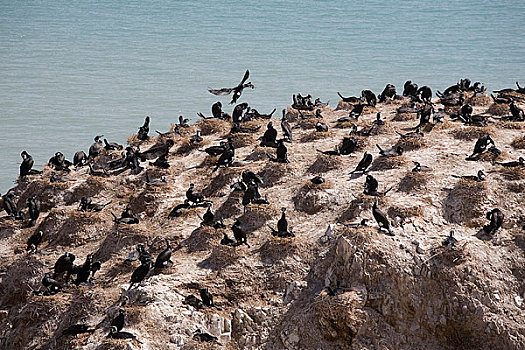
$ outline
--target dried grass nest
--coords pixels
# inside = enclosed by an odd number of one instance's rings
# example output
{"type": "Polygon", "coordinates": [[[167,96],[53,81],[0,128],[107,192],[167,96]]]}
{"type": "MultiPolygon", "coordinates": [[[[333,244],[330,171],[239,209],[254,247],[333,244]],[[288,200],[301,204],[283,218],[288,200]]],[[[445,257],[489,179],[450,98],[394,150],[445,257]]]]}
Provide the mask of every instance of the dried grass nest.
{"type": "Polygon", "coordinates": [[[512,143],[511,141],[511,146],[516,149],[525,149],[525,135],[523,136],[519,136],[513,139],[512,143]]]}
{"type": "Polygon", "coordinates": [[[444,217],[448,222],[457,223],[467,222],[484,216],[485,212],[484,205],[486,204],[488,197],[488,186],[486,182],[479,182],[467,179],[460,179],[451,190],[448,190],[448,193],[443,203],[443,213],[444,217]]]}
{"type": "Polygon", "coordinates": [[[331,170],[338,169],[342,166],[342,161],[341,157],[347,157],[345,156],[335,156],[327,155],[320,153],[317,157],[314,163],[308,168],[307,172],[314,174],[321,174],[331,170]]]}
{"type": "Polygon", "coordinates": [[[396,169],[400,168],[409,163],[409,159],[405,155],[401,155],[396,157],[392,157],[380,156],[375,158],[370,168],[370,171],[378,171],[383,170],[396,169]]]}
{"type": "Polygon", "coordinates": [[[212,135],[223,136],[230,132],[231,127],[231,123],[227,121],[218,119],[200,119],[196,124],[197,128],[201,131],[202,136],[212,135]]]}
{"type": "Polygon", "coordinates": [[[402,192],[408,192],[406,193],[418,191],[425,188],[428,182],[429,177],[433,175],[426,172],[414,172],[410,171],[401,179],[398,185],[398,190],[402,192]]]}
{"type": "Polygon", "coordinates": [[[504,116],[510,114],[510,112],[509,105],[505,104],[493,104],[489,106],[485,113],[492,115],[500,116],[504,116]]]}
{"type": "Polygon", "coordinates": [[[455,139],[468,141],[475,140],[482,136],[487,135],[494,137],[496,131],[490,126],[485,126],[481,127],[475,126],[463,126],[453,130],[449,132],[455,139]]]}

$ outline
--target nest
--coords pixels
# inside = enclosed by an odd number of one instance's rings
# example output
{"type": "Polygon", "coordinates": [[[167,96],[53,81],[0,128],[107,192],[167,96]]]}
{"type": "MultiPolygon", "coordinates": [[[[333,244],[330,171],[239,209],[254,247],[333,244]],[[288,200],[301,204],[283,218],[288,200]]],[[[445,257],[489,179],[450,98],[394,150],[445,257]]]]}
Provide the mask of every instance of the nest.
{"type": "Polygon", "coordinates": [[[509,156],[506,152],[502,152],[498,155],[494,153],[489,151],[484,151],[486,152],[482,153],[480,157],[475,160],[479,161],[488,162],[501,161],[504,159],[508,158],[509,156]]]}
{"type": "Polygon", "coordinates": [[[496,134],[493,128],[488,126],[480,127],[474,126],[470,126],[466,127],[464,126],[459,128],[455,129],[450,132],[455,139],[471,141],[472,140],[477,140],[480,136],[488,135],[492,137],[496,134]]]}
{"type": "Polygon", "coordinates": [[[218,119],[201,119],[196,124],[201,133],[202,136],[213,135],[223,136],[230,132],[231,126],[230,122],[218,119]]]}
{"type": "Polygon", "coordinates": [[[506,183],[507,187],[508,190],[513,193],[525,193],[525,183],[520,181],[521,182],[508,182],[506,183]]]}
{"type": "Polygon", "coordinates": [[[98,250],[93,255],[94,259],[103,262],[110,260],[114,256],[120,255],[124,251],[132,250],[139,243],[144,243],[148,237],[137,227],[139,225],[127,225],[122,224],[115,228],[116,232],[111,232],[106,235],[104,240],[100,245],[98,250]]]}
{"type": "Polygon", "coordinates": [[[198,263],[197,266],[201,268],[209,269],[217,271],[222,270],[228,266],[233,264],[239,260],[245,253],[243,248],[244,246],[233,247],[221,245],[216,245],[213,249],[210,255],[204,260],[198,263]]]}
{"type": "Polygon", "coordinates": [[[216,156],[206,155],[202,162],[196,167],[199,168],[204,168],[215,167],[217,163],[219,156],[216,156]]]}
{"type": "Polygon", "coordinates": [[[525,168],[523,167],[502,167],[499,171],[500,174],[507,180],[524,180],[525,178],[525,168]]]}
{"type": "MultiPolygon", "coordinates": [[[[62,192],[54,186],[52,186],[56,184],[48,185],[47,181],[43,181],[39,179],[30,182],[25,190],[20,195],[18,199],[17,204],[18,209],[24,209],[26,205],[26,200],[32,196],[36,196],[40,202],[40,210],[43,212],[48,211],[57,206],[59,197],[56,192],[62,192]]],[[[59,184],[62,185],[66,185],[66,189],[68,184],[59,184]]],[[[63,189],[65,187],[59,186],[63,189]]]]}
{"type": "Polygon", "coordinates": [[[94,197],[107,187],[107,179],[103,179],[98,177],[92,176],[88,176],[86,181],[79,184],[73,186],[65,192],[63,196],[65,205],[71,205],[79,202],[82,197],[94,197]]]}
{"type": "Polygon", "coordinates": [[[422,172],[408,172],[400,181],[398,186],[398,190],[402,192],[416,192],[420,190],[425,188],[427,184],[429,175],[422,172]]]}
{"type": "Polygon", "coordinates": [[[69,212],[62,210],[52,210],[41,222],[37,230],[44,232],[44,240],[48,242],[50,247],[63,246],[71,246],[75,247],[80,246],[101,237],[100,227],[96,225],[104,222],[101,213],[87,213],[75,211],[69,212]]]}
{"type": "Polygon", "coordinates": [[[268,162],[264,168],[257,175],[262,179],[263,183],[260,187],[267,188],[272,187],[279,182],[282,177],[288,172],[287,164],[284,163],[268,162]]]}
{"type": "Polygon", "coordinates": [[[439,269],[443,266],[453,266],[458,265],[467,260],[468,254],[465,248],[466,244],[467,243],[458,245],[454,248],[450,248],[442,246],[439,246],[432,250],[432,258],[428,260],[430,262],[439,269]]]}
{"type": "Polygon", "coordinates": [[[200,251],[205,251],[210,249],[217,244],[213,243],[219,243],[223,235],[212,227],[206,226],[201,226],[193,231],[189,237],[181,243],[182,246],[186,246],[189,253],[200,251]]]}
{"type": "Polygon", "coordinates": [[[374,126],[370,134],[373,136],[388,134],[392,134],[391,133],[393,129],[392,123],[388,121],[387,121],[382,125],[368,125],[363,127],[364,129],[368,129],[374,126]]]}
{"type": "Polygon", "coordinates": [[[223,188],[233,182],[236,177],[240,177],[240,174],[235,169],[229,168],[224,168],[222,172],[218,175],[212,178],[211,182],[202,190],[202,192],[206,198],[211,197],[217,196],[223,188]]]}
{"type": "Polygon", "coordinates": [[[243,160],[248,161],[257,161],[264,160],[268,159],[268,155],[269,153],[268,149],[269,148],[256,146],[252,152],[243,160]]]}
{"type": "Polygon", "coordinates": [[[225,202],[217,209],[216,213],[217,217],[225,219],[231,217],[235,217],[243,213],[242,199],[243,195],[242,192],[231,192],[225,202]]]}
{"type": "Polygon", "coordinates": [[[426,147],[426,143],[424,137],[407,137],[403,138],[400,138],[393,147],[397,147],[399,146],[403,147],[404,151],[411,151],[426,147]]]}
{"type": "Polygon", "coordinates": [[[347,209],[343,212],[341,214],[337,220],[337,222],[346,222],[351,221],[358,217],[364,211],[370,211],[375,201],[376,197],[368,196],[361,194],[359,196],[350,202],[347,209]]]}
{"type": "Polygon", "coordinates": [[[331,197],[327,192],[323,191],[323,187],[326,183],[318,185],[314,184],[310,182],[301,187],[296,194],[292,199],[296,210],[304,212],[310,215],[315,214],[328,207],[331,201],[331,197]]]}
{"type": "Polygon", "coordinates": [[[402,155],[395,157],[390,157],[380,156],[375,158],[370,168],[370,171],[379,171],[383,170],[396,169],[406,165],[409,161],[407,157],[402,155]]]}
{"type": "Polygon", "coordinates": [[[178,155],[188,156],[191,152],[204,146],[210,143],[208,140],[203,140],[202,142],[198,143],[192,143],[188,140],[184,140],[180,146],[179,146],[175,152],[178,155]]]}
{"type": "Polygon", "coordinates": [[[415,217],[419,217],[424,216],[424,211],[422,206],[418,205],[416,206],[405,207],[397,206],[392,206],[388,208],[387,212],[388,216],[392,219],[394,219],[397,217],[401,218],[400,219],[403,224],[408,218],[415,217]]]}
{"type": "Polygon", "coordinates": [[[417,118],[417,113],[401,113],[397,112],[393,118],[392,120],[395,121],[407,121],[416,120],[417,118]]]}
{"type": "Polygon", "coordinates": [[[256,134],[250,133],[235,133],[228,135],[231,137],[233,144],[234,148],[236,149],[244,147],[249,146],[255,143],[257,136],[256,134]]]}
{"type": "Polygon", "coordinates": [[[356,104],[351,103],[349,102],[345,102],[342,100],[341,99],[338,103],[337,108],[336,106],[335,111],[342,110],[349,111],[353,110],[353,109],[356,104]]]}
{"type": "Polygon", "coordinates": [[[319,154],[317,158],[313,164],[308,168],[307,172],[315,174],[321,174],[331,170],[338,169],[341,167],[342,159],[339,157],[346,157],[344,156],[332,156],[323,154],[319,154]]]}
{"type": "Polygon", "coordinates": [[[331,297],[324,292],[315,297],[314,306],[315,317],[319,325],[319,329],[324,338],[330,341],[342,341],[350,343],[354,337],[358,334],[360,327],[367,321],[367,313],[361,309],[364,302],[357,292],[353,291],[348,291],[331,297]]]}
{"type": "Polygon", "coordinates": [[[525,124],[524,122],[514,121],[505,120],[503,121],[499,121],[497,125],[499,127],[506,128],[504,129],[519,130],[525,128],[525,124]]]}
{"type": "MultiPolygon", "coordinates": [[[[287,121],[288,120],[290,123],[297,122],[300,118],[299,111],[295,109],[290,106],[288,106],[287,109],[285,116],[287,121]]],[[[305,113],[313,113],[308,111],[308,112],[305,113]]]]}
{"type": "Polygon", "coordinates": [[[442,209],[444,217],[448,222],[455,223],[460,223],[467,222],[480,217],[483,217],[485,213],[485,209],[484,207],[488,200],[488,185],[484,182],[478,182],[466,179],[460,179],[456,184],[453,189],[449,190],[447,195],[443,203],[442,209]]]}
{"type": "Polygon", "coordinates": [[[143,190],[145,191],[136,192],[130,199],[128,206],[134,213],[141,213],[145,212],[147,216],[152,217],[154,216],[158,208],[158,203],[156,203],[156,198],[154,193],[147,190],[143,190]]]}
{"type": "Polygon", "coordinates": [[[2,278],[0,286],[1,293],[0,294],[0,304],[4,310],[5,309],[18,304],[26,303],[32,285],[34,290],[39,288],[41,284],[41,279],[43,275],[44,264],[34,255],[26,255],[24,254],[10,264],[2,278]]]}
{"type": "Polygon", "coordinates": [[[157,142],[157,138],[156,136],[152,136],[150,135],[148,140],[143,141],[138,139],[136,134],[132,135],[127,138],[127,144],[134,147],[136,146],[140,146],[142,150],[147,145],[152,145],[156,143],[157,142]]]}
{"type": "Polygon", "coordinates": [[[457,115],[459,114],[462,107],[463,106],[444,106],[444,112],[448,115],[457,115]]]}
{"type": "Polygon", "coordinates": [[[471,105],[472,106],[488,106],[492,104],[493,100],[490,96],[486,95],[476,95],[478,96],[473,96],[467,99],[466,103],[471,105]]]}
{"type": "Polygon", "coordinates": [[[505,116],[510,114],[510,112],[509,105],[505,104],[492,104],[487,110],[485,113],[492,115],[501,116],[505,116]]]}
{"type": "Polygon", "coordinates": [[[301,137],[300,142],[310,142],[328,138],[333,138],[335,134],[334,133],[333,131],[329,130],[330,131],[321,132],[317,131],[313,131],[301,137]]]}
{"type": "Polygon", "coordinates": [[[241,227],[249,232],[252,232],[263,226],[266,222],[275,218],[279,215],[280,209],[274,204],[250,204],[246,206],[245,213],[238,219],[241,223],[241,227]]]}
{"type": "Polygon", "coordinates": [[[281,261],[292,255],[296,252],[298,248],[297,243],[295,238],[283,238],[275,237],[271,236],[258,250],[260,257],[261,261],[265,264],[273,264],[281,261]]]}
{"type": "Polygon", "coordinates": [[[511,141],[511,146],[516,149],[525,149],[525,136],[521,136],[514,138],[512,142],[511,141]]]}
{"type": "Polygon", "coordinates": [[[297,125],[298,126],[302,129],[310,130],[315,128],[318,122],[324,121],[323,119],[319,118],[314,118],[302,119],[302,118],[298,120],[297,125]]]}
{"type": "Polygon", "coordinates": [[[422,131],[427,133],[432,131],[433,130],[444,130],[456,127],[456,124],[448,120],[443,120],[445,121],[434,124],[428,124],[425,126],[424,126],[422,131]]]}

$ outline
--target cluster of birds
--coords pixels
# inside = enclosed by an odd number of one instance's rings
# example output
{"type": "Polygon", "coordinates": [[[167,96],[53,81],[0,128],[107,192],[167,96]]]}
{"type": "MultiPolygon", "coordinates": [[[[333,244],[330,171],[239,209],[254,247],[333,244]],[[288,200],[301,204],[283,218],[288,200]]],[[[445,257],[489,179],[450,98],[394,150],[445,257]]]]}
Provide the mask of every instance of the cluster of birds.
{"type": "MultiPolygon", "coordinates": [[[[66,175],[87,166],[89,175],[103,177],[117,176],[129,170],[129,175],[138,175],[145,169],[144,162],[149,161],[149,166],[164,169],[171,167],[168,160],[170,150],[174,145],[173,137],[181,134],[180,129],[189,127],[189,121],[181,116],[173,131],[163,132],[156,131],[159,137],[156,143],[144,151],[138,146],[125,146],[103,139],[103,135],[96,136],[87,154],[82,151],[76,152],[71,163],[58,151],[47,163],[52,170],[50,181],[56,182],[72,181],[66,175]],[[114,157],[100,157],[107,153],[114,157]],[[121,152],[116,158],[114,152],[121,152]]],[[[357,136],[366,137],[372,135],[373,129],[385,124],[378,112],[371,128],[359,130],[356,123],[366,107],[372,107],[390,100],[409,101],[397,109],[397,113],[417,113],[419,123],[408,130],[407,134],[398,133],[401,139],[424,137],[423,130],[442,122],[446,113],[441,109],[435,111],[430,87],[406,81],[401,97],[397,93],[394,85],[388,84],[379,96],[368,90],[363,90],[360,97],[344,97],[338,92],[343,101],[352,105],[348,115],[338,119],[336,123],[351,123],[349,136],[342,139],[333,150],[316,150],[323,154],[336,157],[352,154],[357,150],[357,136]]],[[[232,121],[231,135],[218,144],[202,149],[209,155],[217,158],[212,173],[223,167],[232,167],[235,163],[235,149],[232,135],[238,133],[258,133],[261,127],[251,128],[243,125],[246,121],[272,118],[276,109],[267,114],[262,114],[245,103],[236,104],[231,115],[223,111],[221,102],[216,102],[211,106],[212,116],[198,115],[203,119],[216,119],[232,121]]],[[[102,265],[89,254],[82,265],[74,265],[75,256],[67,251],[55,262],[53,274],[45,273],[41,283],[45,289],[34,293],[46,295],[53,295],[63,291],[71,276],[76,276],[72,284],[90,283],[102,265]]],[[[465,94],[484,95],[487,89],[478,82],[473,84],[466,78],[437,94],[444,106],[459,106],[457,114],[448,114],[451,119],[460,121],[468,125],[486,125],[489,117],[473,114],[473,107],[465,103],[465,94]]],[[[167,238],[166,247],[158,255],[155,260],[141,243],[125,260],[132,263],[137,260],[141,263],[132,273],[128,290],[141,284],[152,272],[161,270],[172,265],[171,257],[173,250],[167,238]]],[[[293,143],[293,130],[283,109],[281,121],[282,138],[278,138],[278,132],[271,121],[266,125],[266,129],[258,139],[260,147],[275,149],[275,154],[266,153],[270,162],[289,163],[287,143],[293,143]]],[[[180,216],[185,210],[202,207],[207,208],[201,219],[201,225],[220,230],[226,229],[223,219],[213,211],[213,202],[195,188],[195,184],[191,183],[186,192],[184,202],[174,206],[167,217],[172,218],[180,216]]],[[[231,190],[241,192],[244,209],[251,204],[268,205],[269,201],[261,196],[259,189],[264,180],[251,170],[247,169],[242,172],[240,179],[231,185],[231,190]]],[[[1,198],[8,219],[27,220],[27,227],[35,226],[40,214],[40,203],[36,195],[26,199],[27,213],[19,208],[14,191],[10,191],[1,198]]],[[[296,110],[301,119],[318,118],[314,131],[321,133],[328,132],[329,126],[323,119],[321,108],[327,106],[329,102],[313,101],[311,95],[295,94],[293,98],[292,108],[296,110]]],[[[371,153],[365,151],[360,161],[350,173],[352,178],[366,175],[363,193],[369,196],[382,197],[387,195],[392,187],[380,191],[378,182],[369,172],[374,157],[371,153]]],[[[515,121],[525,121],[524,112],[516,104],[517,94],[522,94],[525,102],[525,90],[518,84],[518,90],[508,89],[496,91],[492,97],[496,103],[508,103],[511,114],[500,119],[515,121]]],[[[244,245],[250,246],[247,240],[248,233],[238,217],[231,226],[232,240],[224,230],[220,244],[233,247],[244,245]]],[[[473,152],[466,160],[477,161],[484,153],[501,154],[491,136],[483,135],[476,141],[473,152]]],[[[209,92],[219,96],[233,94],[230,104],[236,103],[245,88],[254,89],[247,70],[241,82],[233,88],[210,89],[209,92]]],[[[137,339],[133,334],[123,331],[125,309],[119,309],[117,316],[111,322],[108,337],[119,339],[137,339]]],[[[488,224],[482,229],[485,234],[493,237],[502,226],[505,214],[496,208],[487,213],[488,224]]],[[[379,207],[377,198],[372,206],[372,215],[380,229],[387,235],[395,236],[389,218],[379,207]]],[[[286,215],[286,208],[282,208],[276,229],[268,225],[272,235],[281,238],[292,238],[296,235],[289,226],[286,215]]],[[[188,296],[184,302],[197,308],[218,307],[213,302],[213,297],[207,288],[200,288],[200,299],[193,295],[188,296]]],[[[20,184],[29,181],[30,176],[43,173],[33,169],[33,158],[23,150],[20,168],[20,184]]],[[[78,211],[99,213],[113,202],[95,203],[90,197],[82,197],[79,202],[78,211]]],[[[116,225],[131,225],[140,223],[139,217],[127,206],[118,217],[111,212],[116,225]]],[[[27,242],[27,252],[38,253],[38,247],[44,239],[44,232],[36,229],[27,242]]],[[[387,148],[377,145],[380,157],[399,157],[405,152],[402,146],[387,148]]],[[[62,335],[67,335],[93,332],[92,328],[86,324],[75,324],[63,331],[62,335]]],[[[148,115],[135,136],[140,142],[149,140],[150,117],[148,115]]],[[[147,171],[144,182],[148,186],[163,186],[168,183],[164,177],[153,179],[147,171]]],[[[218,343],[216,337],[198,330],[193,337],[198,340],[218,343]]],[[[485,173],[481,170],[475,175],[453,176],[479,182],[485,180],[485,173]]],[[[506,167],[525,167],[524,159],[520,157],[517,161],[496,164],[506,167]]],[[[458,243],[452,232],[443,242],[444,246],[453,247],[458,243]]],[[[432,171],[431,167],[416,162],[412,172],[432,171]]],[[[191,144],[199,145],[203,139],[199,131],[188,139],[191,144]]],[[[356,223],[341,223],[346,226],[357,227],[368,226],[366,218],[356,223]]],[[[319,175],[311,179],[312,184],[322,184],[325,180],[319,175]]]]}

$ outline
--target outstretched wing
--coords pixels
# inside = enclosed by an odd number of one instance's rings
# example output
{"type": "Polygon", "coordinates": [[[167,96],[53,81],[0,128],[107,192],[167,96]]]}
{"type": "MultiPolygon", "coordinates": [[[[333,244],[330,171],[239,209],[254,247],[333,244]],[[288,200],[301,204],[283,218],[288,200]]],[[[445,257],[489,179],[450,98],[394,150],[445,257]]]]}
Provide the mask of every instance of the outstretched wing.
{"type": "Polygon", "coordinates": [[[208,89],[209,92],[215,95],[222,96],[228,95],[235,89],[231,88],[224,88],[220,89],[208,89]]]}
{"type": "Polygon", "coordinates": [[[246,70],[246,71],[242,80],[239,85],[241,86],[248,80],[249,76],[249,70],[246,70]]]}

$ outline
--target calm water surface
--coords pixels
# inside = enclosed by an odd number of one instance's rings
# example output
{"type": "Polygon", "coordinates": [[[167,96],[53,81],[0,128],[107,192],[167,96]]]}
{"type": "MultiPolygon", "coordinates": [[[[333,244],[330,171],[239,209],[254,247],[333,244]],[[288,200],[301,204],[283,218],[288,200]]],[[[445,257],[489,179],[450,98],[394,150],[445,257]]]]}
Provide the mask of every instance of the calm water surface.
{"type": "Polygon", "coordinates": [[[406,79],[441,90],[462,77],[483,81],[489,89],[511,87],[518,78],[525,84],[525,42],[522,35],[525,2],[512,0],[492,1],[477,0],[447,1],[343,1],[150,1],[14,1],[0,0],[0,192],[5,193],[17,176],[21,150],[27,150],[41,167],[57,151],[62,151],[70,159],[76,150],[87,150],[95,134],[103,134],[111,141],[124,143],[128,135],[134,133],[147,114],[152,117],[152,129],[166,130],[181,114],[192,119],[199,111],[209,115],[211,104],[220,99],[225,106],[229,99],[210,95],[205,89],[233,86],[240,80],[245,69],[249,68],[256,89],[244,92],[241,100],[262,112],[290,105],[293,92],[309,93],[335,105],[337,101],[336,90],[349,95],[367,88],[379,93],[386,83],[393,83],[400,89],[406,79]]]}

